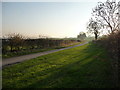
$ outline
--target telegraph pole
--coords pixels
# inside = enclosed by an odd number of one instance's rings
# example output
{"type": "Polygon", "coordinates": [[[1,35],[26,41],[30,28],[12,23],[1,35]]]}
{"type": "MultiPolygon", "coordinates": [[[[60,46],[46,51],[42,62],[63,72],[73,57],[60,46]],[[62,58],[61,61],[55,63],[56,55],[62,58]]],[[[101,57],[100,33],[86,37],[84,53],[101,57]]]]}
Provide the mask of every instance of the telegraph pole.
{"type": "Polygon", "coordinates": [[[119,24],[118,22],[119,26],[119,31],[120,29],[120,0],[118,3],[118,18],[119,24]]]}

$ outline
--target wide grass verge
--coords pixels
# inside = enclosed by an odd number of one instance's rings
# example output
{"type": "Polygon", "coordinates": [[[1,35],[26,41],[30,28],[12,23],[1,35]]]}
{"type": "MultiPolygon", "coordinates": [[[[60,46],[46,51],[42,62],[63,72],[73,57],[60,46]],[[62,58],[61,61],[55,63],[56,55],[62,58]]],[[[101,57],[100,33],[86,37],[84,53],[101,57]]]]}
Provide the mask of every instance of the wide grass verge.
{"type": "Polygon", "coordinates": [[[112,78],[111,68],[110,61],[104,49],[97,46],[93,44],[87,44],[82,46],[69,49],[61,51],[46,55],[38,57],[39,58],[32,59],[28,61],[25,61],[21,63],[10,66],[4,68],[2,73],[3,75],[3,88],[101,88],[110,87],[108,88],[114,87],[112,82],[113,82],[111,78],[112,78]]]}

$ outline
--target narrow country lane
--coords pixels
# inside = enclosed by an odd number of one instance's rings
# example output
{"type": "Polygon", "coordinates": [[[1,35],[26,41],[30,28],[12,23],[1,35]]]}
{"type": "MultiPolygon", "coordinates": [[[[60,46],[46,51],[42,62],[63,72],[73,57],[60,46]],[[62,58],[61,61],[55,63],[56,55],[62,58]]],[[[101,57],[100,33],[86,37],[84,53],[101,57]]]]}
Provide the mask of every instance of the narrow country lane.
{"type": "Polygon", "coordinates": [[[4,59],[2,61],[2,66],[5,66],[14,64],[19,63],[23,61],[32,59],[40,56],[48,54],[59,51],[72,48],[84,45],[88,43],[89,42],[85,42],[85,43],[73,46],[60,49],[52,50],[38,53],[26,55],[15,57],[4,59]]]}

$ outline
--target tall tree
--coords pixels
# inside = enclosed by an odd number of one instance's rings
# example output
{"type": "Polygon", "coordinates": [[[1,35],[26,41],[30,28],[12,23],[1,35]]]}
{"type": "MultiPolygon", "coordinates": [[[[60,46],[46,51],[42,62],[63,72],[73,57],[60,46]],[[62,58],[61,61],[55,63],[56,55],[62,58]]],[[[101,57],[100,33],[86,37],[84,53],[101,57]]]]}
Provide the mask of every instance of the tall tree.
{"type": "Polygon", "coordinates": [[[83,40],[86,38],[86,33],[82,32],[81,31],[77,37],[78,39],[83,40]]]}
{"type": "Polygon", "coordinates": [[[107,0],[107,1],[103,3],[104,2],[99,2],[97,6],[93,9],[93,14],[92,12],[94,19],[95,17],[96,21],[104,25],[104,28],[108,28],[104,30],[108,30],[108,33],[113,33],[118,30],[119,23],[118,18],[119,18],[118,15],[118,5],[115,1],[111,1],[107,0]]]}
{"type": "Polygon", "coordinates": [[[95,40],[97,40],[100,33],[100,29],[102,28],[102,25],[99,23],[95,21],[91,18],[89,22],[87,27],[88,31],[88,33],[93,33],[95,36],[95,40]]]}

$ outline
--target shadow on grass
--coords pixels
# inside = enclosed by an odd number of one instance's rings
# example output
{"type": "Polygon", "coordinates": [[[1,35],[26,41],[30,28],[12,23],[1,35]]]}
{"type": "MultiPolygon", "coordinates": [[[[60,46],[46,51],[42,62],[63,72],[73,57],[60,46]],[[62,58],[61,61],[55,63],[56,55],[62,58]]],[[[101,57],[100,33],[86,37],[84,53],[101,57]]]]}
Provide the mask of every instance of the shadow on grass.
{"type": "MultiPolygon", "coordinates": [[[[57,68],[52,68],[48,70],[45,73],[49,74],[46,78],[39,80],[26,87],[26,88],[30,87],[32,88],[36,87],[41,88],[54,88],[52,87],[61,88],[87,88],[89,87],[94,88],[98,88],[111,87],[112,84],[110,80],[110,73],[107,66],[103,66],[106,65],[106,62],[101,62],[100,60],[105,58],[99,58],[97,57],[103,55],[103,54],[104,51],[100,49],[100,50],[95,46],[91,44],[88,48],[81,52],[88,54],[83,58],[78,60],[73,63],[68,64],[64,66],[57,68]]],[[[105,56],[101,56],[103,57],[105,56]]]]}
{"type": "MultiPolygon", "coordinates": [[[[45,70],[38,72],[40,71],[34,72],[36,73],[31,73],[31,75],[27,77],[25,77],[18,81],[19,85],[22,85],[24,82],[23,88],[91,88],[100,88],[109,87],[113,87],[111,82],[112,82],[110,78],[111,78],[110,68],[109,64],[106,60],[107,58],[105,54],[104,49],[102,49],[92,44],[91,44],[85,49],[81,50],[82,54],[86,54],[81,57],[79,54],[75,56],[68,59],[69,61],[69,63],[65,64],[63,63],[59,64],[55,64],[57,65],[56,67],[46,68],[45,70]],[[27,84],[28,83],[30,84],[27,84]]],[[[8,86],[10,87],[14,87],[14,85],[12,84],[8,86]]],[[[50,65],[56,65],[54,64],[50,63],[52,64],[50,65]]]]}

